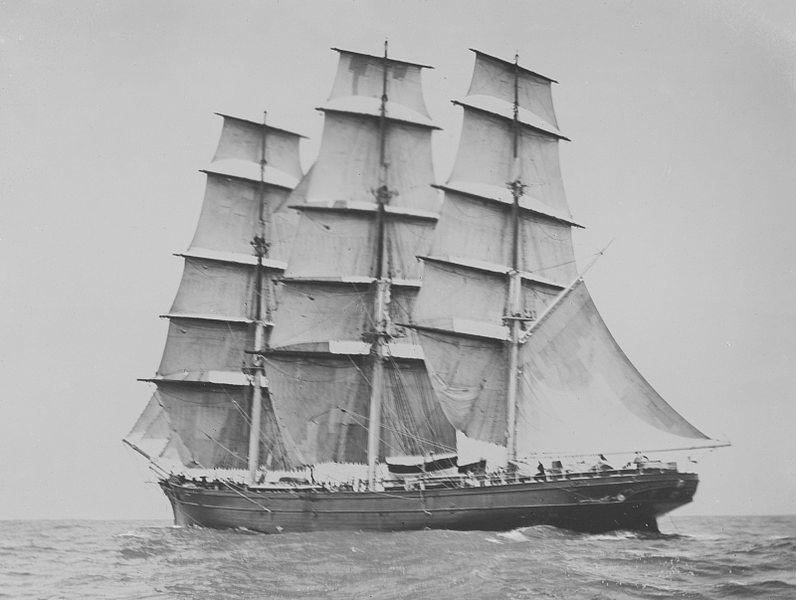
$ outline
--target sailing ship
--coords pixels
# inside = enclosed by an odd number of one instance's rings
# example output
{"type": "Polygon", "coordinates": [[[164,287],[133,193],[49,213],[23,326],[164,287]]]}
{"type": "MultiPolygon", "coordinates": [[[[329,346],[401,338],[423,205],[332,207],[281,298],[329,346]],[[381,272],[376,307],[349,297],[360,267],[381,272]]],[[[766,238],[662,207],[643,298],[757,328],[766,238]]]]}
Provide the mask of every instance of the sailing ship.
{"type": "Polygon", "coordinates": [[[639,452],[719,446],[666,403],[631,364],[605,326],[576,267],[572,239],[574,221],[567,205],[559,164],[558,143],[568,140],[558,127],[552,99],[552,78],[477,50],[472,81],[465,99],[454,101],[463,111],[462,131],[452,175],[444,185],[436,183],[432,155],[434,125],[424,103],[420,74],[428,66],[389,57],[386,44],[381,56],[341,50],[331,95],[323,107],[324,124],[318,157],[305,175],[298,160],[301,135],[269,124],[224,115],[219,146],[207,174],[207,189],[195,237],[186,253],[184,272],[169,318],[168,336],[151,400],[125,442],[148,458],[172,507],[176,524],[282,532],[346,529],[393,530],[428,528],[501,530],[543,524],[590,532],[620,529],[657,530],[657,517],[691,501],[698,486],[697,474],[679,471],[675,463],[649,460],[639,452]],[[610,462],[636,458],[623,467],[611,467],[610,462]]]}

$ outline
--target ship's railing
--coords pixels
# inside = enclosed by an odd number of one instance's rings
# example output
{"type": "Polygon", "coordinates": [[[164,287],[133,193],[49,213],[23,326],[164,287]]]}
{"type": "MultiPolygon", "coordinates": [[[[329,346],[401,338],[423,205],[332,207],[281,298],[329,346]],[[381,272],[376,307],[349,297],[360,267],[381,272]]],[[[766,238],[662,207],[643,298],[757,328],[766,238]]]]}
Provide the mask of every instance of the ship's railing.
{"type": "MultiPolygon", "coordinates": [[[[380,487],[387,491],[404,490],[408,491],[447,488],[489,487],[519,484],[538,483],[605,478],[629,478],[644,474],[677,472],[677,463],[664,463],[657,461],[649,462],[617,469],[595,466],[584,470],[569,470],[547,469],[544,474],[538,473],[533,475],[517,472],[511,473],[505,470],[483,473],[462,473],[455,475],[435,476],[431,474],[419,474],[413,477],[383,480],[380,487]]],[[[174,482],[186,487],[194,487],[208,489],[222,489],[230,487],[241,490],[248,489],[254,491],[327,491],[331,492],[346,491],[362,492],[367,491],[364,481],[348,482],[315,482],[294,480],[289,477],[277,482],[268,482],[252,485],[222,478],[210,479],[204,476],[197,479],[184,477],[173,477],[174,482]]]]}
{"type": "Polygon", "coordinates": [[[428,489],[447,487],[453,488],[470,487],[487,487],[516,484],[539,483],[555,481],[577,480],[614,477],[634,477],[641,473],[664,473],[677,471],[676,463],[662,463],[655,461],[649,463],[618,469],[607,468],[603,469],[592,468],[581,471],[567,471],[547,470],[544,475],[540,474],[531,475],[526,474],[502,472],[479,474],[463,474],[439,477],[428,475],[423,475],[385,482],[385,489],[403,489],[407,490],[428,489]]]}

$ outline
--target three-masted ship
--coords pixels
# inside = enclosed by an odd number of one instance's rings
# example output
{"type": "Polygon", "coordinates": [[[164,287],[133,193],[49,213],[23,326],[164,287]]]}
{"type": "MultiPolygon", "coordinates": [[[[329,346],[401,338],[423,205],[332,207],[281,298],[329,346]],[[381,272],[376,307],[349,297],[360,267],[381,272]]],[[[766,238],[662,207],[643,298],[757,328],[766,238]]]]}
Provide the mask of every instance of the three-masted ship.
{"type": "Polygon", "coordinates": [[[298,134],[260,122],[225,116],[218,149],[207,174],[207,190],[195,237],[184,256],[185,272],[172,308],[165,352],[153,382],[155,395],[125,441],[149,459],[172,506],[177,524],[271,532],[346,529],[390,530],[432,528],[500,530],[540,523],[585,531],[624,529],[656,530],[656,517],[692,500],[699,478],[638,452],[718,446],[670,407],[634,368],[607,330],[576,268],[572,241],[573,219],[568,208],[559,166],[558,145],[563,139],[553,108],[550,78],[477,50],[470,92],[458,102],[464,116],[457,157],[447,184],[436,183],[432,157],[433,123],[423,101],[420,65],[388,57],[386,43],[383,57],[341,50],[331,96],[322,108],[325,123],[317,160],[305,175],[301,171],[298,134]],[[623,469],[608,464],[635,454],[623,469]]]}

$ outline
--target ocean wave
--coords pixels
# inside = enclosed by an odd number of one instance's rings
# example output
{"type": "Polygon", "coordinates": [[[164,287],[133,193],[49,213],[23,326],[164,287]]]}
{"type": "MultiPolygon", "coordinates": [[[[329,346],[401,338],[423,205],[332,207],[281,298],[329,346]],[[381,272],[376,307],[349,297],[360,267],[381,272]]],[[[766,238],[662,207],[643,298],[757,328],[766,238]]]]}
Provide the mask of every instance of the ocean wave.
{"type": "Polygon", "coordinates": [[[521,529],[517,529],[509,531],[498,533],[497,537],[507,541],[514,542],[530,542],[533,536],[526,534],[525,530],[521,529]]]}
{"type": "Polygon", "coordinates": [[[717,585],[713,588],[719,597],[739,597],[743,598],[762,597],[774,599],[775,598],[781,598],[784,600],[792,600],[796,594],[796,586],[780,580],[764,580],[764,581],[745,583],[736,581],[723,583],[717,585]]]}
{"type": "Polygon", "coordinates": [[[788,536],[782,536],[780,537],[772,537],[764,543],[755,544],[747,551],[750,553],[767,553],[790,552],[796,551],[796,538],[788,536]]]}
{"type": "Polygon", "coordinates": [[[619,530],[619,531],[610,532],[598,534],[581,534],[591,540],[600,541],[644,540],[674,540],[685,539],[683,535],[676,533],[645,532],[639,531],[619,530]]]}
{"type": "Polygon", "coordinates": [[[143,539],[147,539],[145,535],[140,534],[133,531],[129,531],[127,532],[118,534],[114,537],[121,538],[130,538],[143,539]]]}
{"type": "Polygon", "coordinates": [[[693,520],[677,519],[677,535],[624,532],[594,535],[571,532],[550,527],[527,527],[504,532],[425,530],[405,532],[328,532],[258,536],[246,531],[176,528],[166,523],[87,522],[56,528],[43,524],[0,524],[3,578],[1,591],[13,599],[61,598],[67,600],[207,599],[276,598],[371,598],[375,600],[433,597],[437,600],[458,600],[462,598],[527,599],[539,598],[629,600],[754,598],[784,600],[796,597],[795,519],[774,521],[764,518],[736,520],[722,518],[693,520]]]}

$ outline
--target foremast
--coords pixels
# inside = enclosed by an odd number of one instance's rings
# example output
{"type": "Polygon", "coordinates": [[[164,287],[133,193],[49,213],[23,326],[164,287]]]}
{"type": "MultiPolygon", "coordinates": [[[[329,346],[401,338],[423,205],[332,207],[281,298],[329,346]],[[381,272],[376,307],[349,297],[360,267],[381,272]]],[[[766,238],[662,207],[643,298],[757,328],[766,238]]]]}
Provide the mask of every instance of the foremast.
{"type": "Polygon", "coordinates": [[[509,329],[508,349],[509,355],[507,390],[507,427],[506,431],[507,465],[513,467],[516,463],[517,396],[518,380],[521,374],[519,368],[519,350],[522,324],[528,320],[528,316],[522,314],[520,240],[520,200],[524,192],[524,185],[521,178],[521,173],[518,167],[520,158],[519,153],[520,130],[519,113],[519,80],[518,65],[519,57],[516,53],[514,63],[514,89],[512,135],[512,180],[506,183],[512,194],[511,223],[511,268],[508,275],[508,295],[509,301],[508,310],[504,321],[509,329]]]}
{"type": "Polygon", "coordinates": [[[256,257],[253,308],[253,319],[255,331],[252,353],[252,367],[249,371],[251,376],[252,388],[248,453],[248,462],[249,480],[251,484],[256,483],[260,464],[260,451],[261,423],[263,408],[263,380],[265,376],[264,360],[263,356],[267,349],[267,324],[271,321],[270,285],[264,288],[264,259],[268,256],[269,244],[270,207],[265,199],[265,175],[267,164],[266,146],[267,142],[267,112],[264,112],[261,140],[260,176],[258,195],[259,204],[258,231],[251,243],[256,257]]]}

